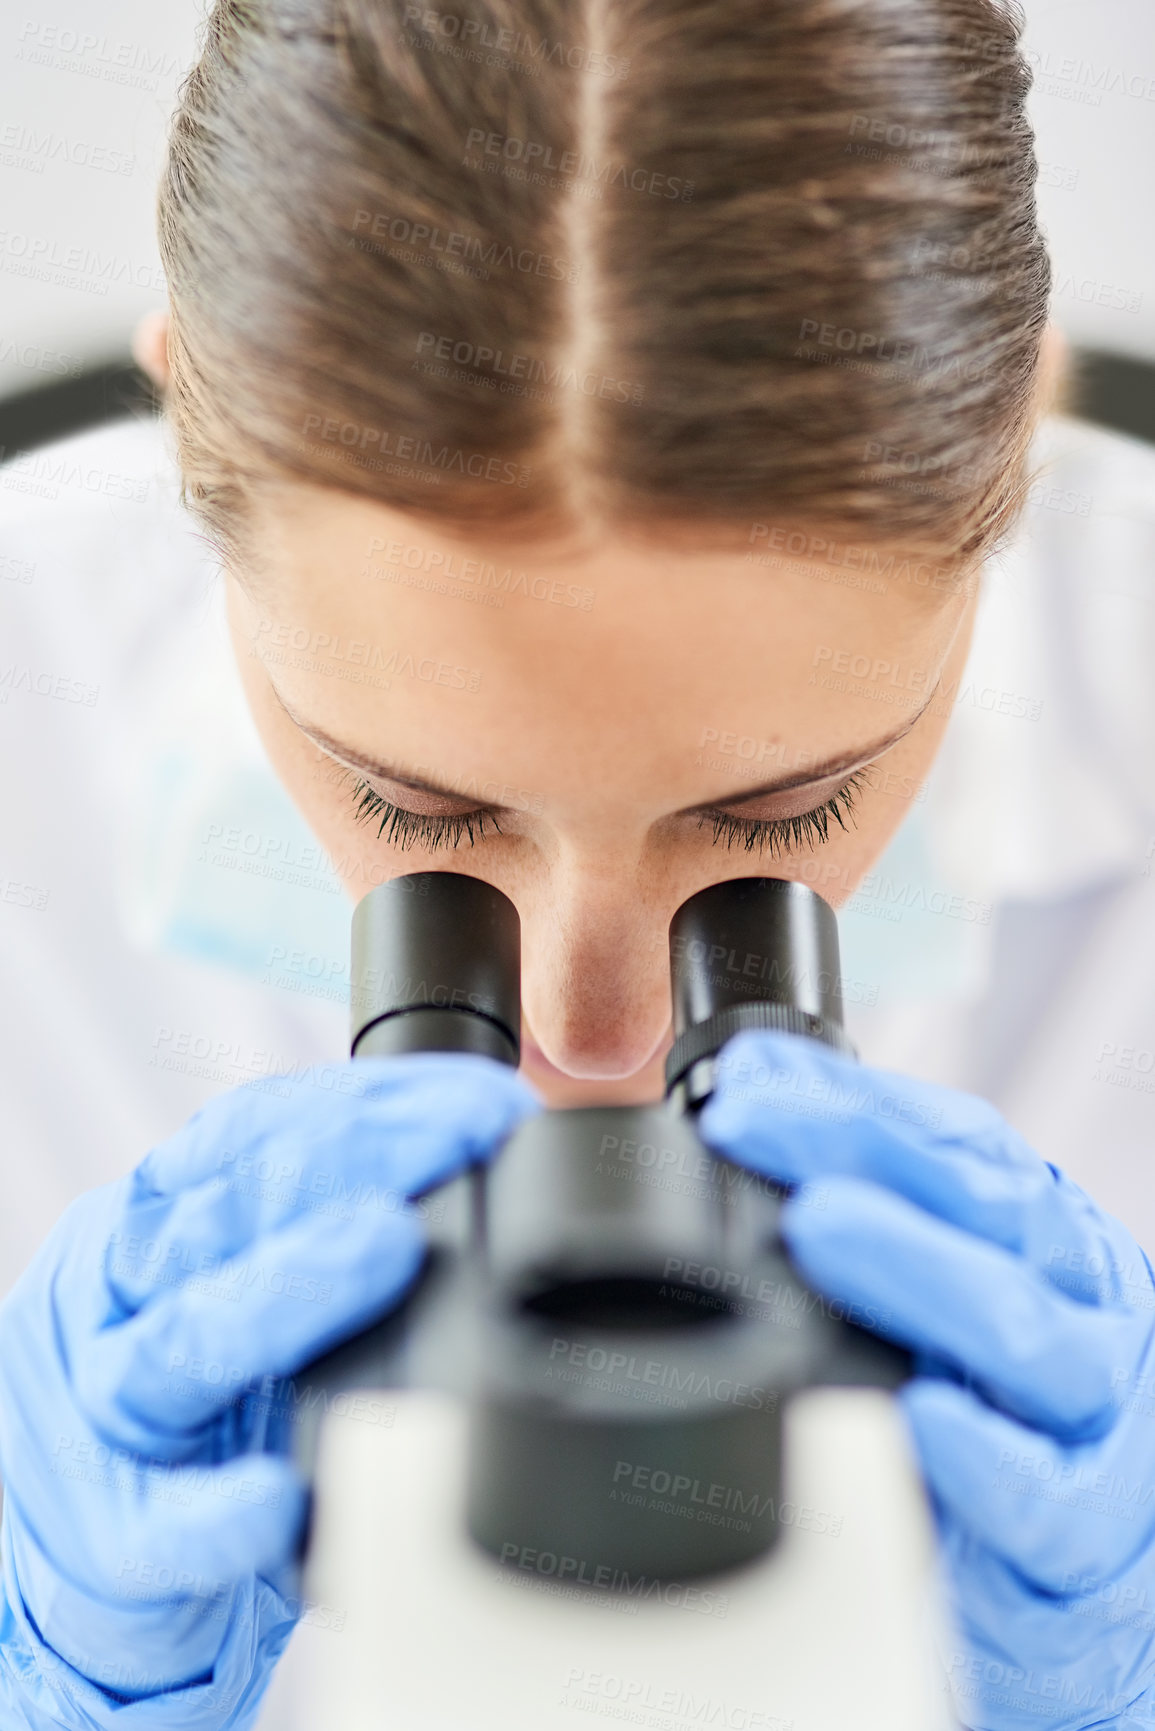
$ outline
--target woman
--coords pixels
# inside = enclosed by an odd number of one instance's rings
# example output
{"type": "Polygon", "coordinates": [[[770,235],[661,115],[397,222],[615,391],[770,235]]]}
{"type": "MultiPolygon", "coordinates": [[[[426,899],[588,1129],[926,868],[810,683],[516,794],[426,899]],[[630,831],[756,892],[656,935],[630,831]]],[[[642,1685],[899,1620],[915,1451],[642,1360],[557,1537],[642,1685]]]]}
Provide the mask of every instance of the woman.
{"type": "MultiPolygon", "coordinates": [[[[1037,225],[1017,16],[992,0],[903,0],[576,10],[541,3],[454,16],[373,0],[216,7],[174,127],[159,213],[172,321],[145,339],[164,390],[188,503],[223,563],[232,647],[268,759],[354,897],[377,879],[430,865],[483,876],[516,901],[523,927],[524,1077],[467,1059],[375,1061],[338,1090],[311,1076],[222,1094],[128,1175],[78,1201],[3,1311],[4,1690],[14,1724],[249,1725],[291,1627],[303,1494],[252,1386],[301,1364],[398,1297],[418,1266],[420,1221],[404,1206],[336,1222],[230,1173],[257,1156],[287,1160],[302,1184],[378,1171],[383,1140],[401,1199],[490,1151],[535,1104],[654,1098],[670,1033],[665,937],[672,910],[707,883],[768,868],[845,901],[911,813],[957,703],[981,600],[1032,480],[1032,442],[1053,390],[1045,336],[1049,268],[1037,225]],[[194,1365],[227,1364],[223,1387],[194,1365]]],[[[1147,1496],[1123,1520],[1106,1505],[1023,1497],[1018,1462],[1044,1460],[1060,1482],[1145,1485],[1144,1393],[1154,1284],[1139,1246],[978,1099],[903,1080],[927,1105],[919,1132],[864,1107],[839,1124],[798,1133],[788,1089],[837,1077],[838,1061],[769,1035],[734,1041],[703,1131],[722,1152],[787,1182],[822,1179],[830,1206],[786,1213],[794,1257],[824,1292],[888,1309],[923,1369],[903,1398],[937,1504],[963,1641],[947,1658],[961,1718],[970,1727],[1142,1723],[1155,1703],[1155,1650],[1144,1622],[1090,1616],[1107,1584],[1132,1603],[1155,1579],[1147,1496]]]]}

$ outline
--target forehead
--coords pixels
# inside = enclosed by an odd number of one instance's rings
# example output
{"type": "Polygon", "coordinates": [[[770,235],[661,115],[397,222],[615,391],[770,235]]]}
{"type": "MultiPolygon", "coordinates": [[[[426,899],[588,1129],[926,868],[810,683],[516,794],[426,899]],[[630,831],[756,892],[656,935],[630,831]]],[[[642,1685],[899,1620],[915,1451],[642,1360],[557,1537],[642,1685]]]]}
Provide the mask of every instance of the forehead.
{"type": "Polygon", "coordinates": [[[696,798],[704,778],[695,758],[705,740],[731,735],[756,743],[762,760],[788,768],[888,736],[919,709],[933,686],[966,599],[965,585],[949,582],[942,566],[907,551],[861,548],[770,526],[747,543],[717,547],[605,536],[562,549],[503,546],[497,537],[465,539],[359,498],[302,488],[287,511],[269,514],[260,534],[265,554],[245,616],[252,649],[296,712],[337,739],[448,775],[470,772],[543,787],[577,782],[596,770],[603,788],[636,797],[648,783],[660,805],[696,798]]]}

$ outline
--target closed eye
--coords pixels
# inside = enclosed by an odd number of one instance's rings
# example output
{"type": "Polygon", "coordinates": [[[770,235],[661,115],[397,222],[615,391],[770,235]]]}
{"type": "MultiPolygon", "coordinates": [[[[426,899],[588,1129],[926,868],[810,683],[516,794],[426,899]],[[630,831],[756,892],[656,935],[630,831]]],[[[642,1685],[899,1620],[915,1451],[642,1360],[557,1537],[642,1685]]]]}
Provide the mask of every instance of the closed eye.
{"type": "Polygon", "coordinates": [[[377,822],[377,837],[402,850],[418,845],[433,852],[439,847],[456,848],[466,837],[471,847],[487,833],[487,826],[497,833],[502,833],[495,812],[485,807],[454,814],[432,814],[418,813],[397,805],[380,794],[364,778],[350,771],[349,775],[355,782],[352,792],[356,821],[362,823],[377,822]]]}
{"type": "Polygon", "coordinates": [[[832,821],[847,832],[847,817],[852,823],[858,792],[867,779],[867,765],[848,778],[834,795],[811,810],[784,818],[748,818],[721,808],[707,809],[699,813],[699,828],[710,825],[713,831],[711,844],[732,847],[743,846],[746,852],[769,851],[771,855],[804,851],[827,843],[832,821]]]}

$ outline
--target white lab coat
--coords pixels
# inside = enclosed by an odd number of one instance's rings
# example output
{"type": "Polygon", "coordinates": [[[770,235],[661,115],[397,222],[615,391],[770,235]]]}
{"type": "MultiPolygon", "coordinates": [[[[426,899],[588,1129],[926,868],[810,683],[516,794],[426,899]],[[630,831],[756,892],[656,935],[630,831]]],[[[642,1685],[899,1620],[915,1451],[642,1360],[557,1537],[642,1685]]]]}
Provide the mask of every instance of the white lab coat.
{"type": "MultiPolygon", "coordinates": [[[[0,772],[4,791],[0,868],[0,1125],[0,1291],[8,1285],[71,1197],[128,1169],[213,1093],[266,1071],[340,1059],[346,1051],[345,966],[348,908],[307,832],[277,789],[246,711],[227,644],[216,564],[181,507],[166,432],[146,419],[100,428],[0,467],[0,772]]],[[[850,1030],[863,1059],[986,1094],[1034,1145],[1155,1246],[1155,448],[1058,418],[1041,431],[1037,455],[1045,470],[1010,548],[988,568],[974,643],[930,789],[841,918],[850,1030]]]]}

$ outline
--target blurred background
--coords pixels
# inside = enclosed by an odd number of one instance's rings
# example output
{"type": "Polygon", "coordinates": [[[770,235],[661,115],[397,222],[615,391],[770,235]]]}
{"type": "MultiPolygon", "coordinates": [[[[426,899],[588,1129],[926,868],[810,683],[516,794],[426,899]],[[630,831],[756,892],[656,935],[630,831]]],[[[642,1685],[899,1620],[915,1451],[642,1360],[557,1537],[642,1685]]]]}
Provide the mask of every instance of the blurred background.
{"type": "MultiPolygon", "coordinates": [[[[141,314],[164,305],[163,280],[154,237],[153,206],[167,119],[180,81],[191,61],[208,0],[104,0],[97,9],[81,0],[19,0],[0,25],[0,444],[3,457],[99,419],[147,396],[129,356],[130,335],[141,314]]],[[[1075,407],[1088,417],[1155,440],[1155,228],[1144,195],[1155,159],[1155,5],[1145,0],[1025,0],[1028,51],[1035,73],[1032,109],[1040,156],[1040,203],[1055,265],[1054,315],[1078,352],[1075,407]]]]}

